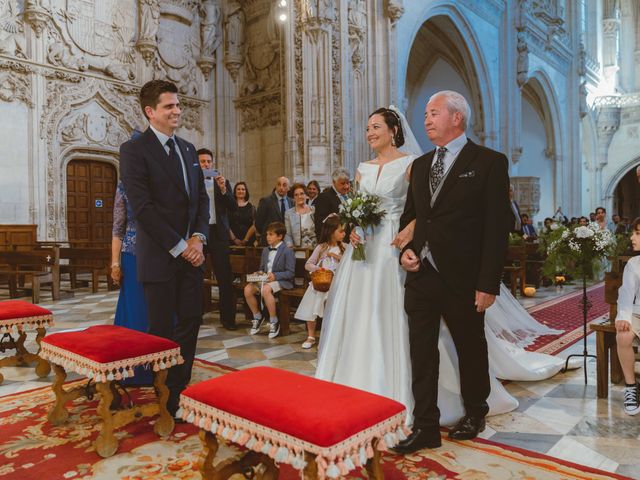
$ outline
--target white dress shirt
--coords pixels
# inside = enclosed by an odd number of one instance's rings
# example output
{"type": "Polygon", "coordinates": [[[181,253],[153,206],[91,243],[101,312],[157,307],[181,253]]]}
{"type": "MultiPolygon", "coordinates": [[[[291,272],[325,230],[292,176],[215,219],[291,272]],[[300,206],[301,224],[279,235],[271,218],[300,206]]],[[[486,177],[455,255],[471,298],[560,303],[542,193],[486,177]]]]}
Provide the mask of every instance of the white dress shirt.
{"type": "Polygon", "coordinates": [[[212,225],[216,224],[215,194],[215,180],[206,176],[204,180],[206,189],[209,197],[209,224],[212,225]]]}
{"type": "MultiPolygon", "coordinates": [[[[438,195],[448,175],[450,170],[458,156],[460,152],[464,147],[468,141],[465,133],[443,146],[447,149],[443,160],[444,166],[444,174],[434,194],[434,196],[438,195]]],[[[427,242],[426,242],[420,253],[420,258],[424,259],[426,258],[437,271],[437,268],[427,242]]],[[[432,159],[432,164],[437,160],[437,150],[432,159]]]]}
{"type": "Polygon", "coordinates": [[[640,255],[630,259],[625,266],[623,274],[623,279],[622,284],[618,291],[617,312],[616,321],[620,320],[630,322],[633,314],[640,314],[640,255]]]}
{"type": "Polygon", "coordinates": [[[270,250],[268,255],[267,272],[265,273],[272,273],[273,265],[277,252],[277,250],[283,242],[281,240],[278,244],[273,247],[267,247],[270,248],[275,248],[275,250],[270,250]]]}

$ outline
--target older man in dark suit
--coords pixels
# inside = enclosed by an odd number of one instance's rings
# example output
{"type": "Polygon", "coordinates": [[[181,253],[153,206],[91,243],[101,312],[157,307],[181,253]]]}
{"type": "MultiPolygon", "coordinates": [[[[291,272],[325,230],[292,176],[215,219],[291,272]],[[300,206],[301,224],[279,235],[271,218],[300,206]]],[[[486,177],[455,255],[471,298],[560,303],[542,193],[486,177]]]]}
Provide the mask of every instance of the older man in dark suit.
{"type": "Polygon", "coordinates": [[[277,180],[276,185],[272,194],[262,198],[259,202],[256,214],[255,222],[256,230],[260,236],[260,245],[266,245],[265,234],[265,230],[268,225],[275,222],[284,223],[284,215],[286,211],[294,206],[293,200],[288,195],[290,184],[288,177],[281,176],[277,180]]]}
{"type": "Polygon", "coordinates": [[[319,194],[314,204],[315,208],[315,213],[314,217],[316,234],[316,238],[320,238],[322,229],[322,225],[325,219],[329,214],[338,212],[341,201],[346,199],[351,186],[350,181],[350,173],[344,168],[339,166],[332,174],[332,186],[328,187],[319,194]]]}
{"type": "Polygon", "coordinates": [[[138,280],[142,282],[148,307],[149,333],[176,341],[180,346],[185,363],[170,368],[167,381],[170,393],[167,407],[172,414],[176,413],[180,394],[190,380],[199,328],[202,320],[203,247],[207,241],[209,212],[209,199],[204,186],[204,180],[193,145],[174,134],[179,125],[181,113],[177,88],[173,83],[162,80],[154,80],[145,84],[140,91],[140,104],[151,126],[139,137],[125,142],[120,148],[120,163],[122,180],[137,222],[136,252],[138,280]]]}

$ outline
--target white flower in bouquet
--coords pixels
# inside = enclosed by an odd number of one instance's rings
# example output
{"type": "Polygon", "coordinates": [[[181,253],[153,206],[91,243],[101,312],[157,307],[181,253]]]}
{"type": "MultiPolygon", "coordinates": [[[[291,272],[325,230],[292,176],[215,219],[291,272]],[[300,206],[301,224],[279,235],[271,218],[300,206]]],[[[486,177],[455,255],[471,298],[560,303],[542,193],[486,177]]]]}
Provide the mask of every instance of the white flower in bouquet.
{"type": "Polygon", "coordinates": [[[556,222],[551,222],[550,227],[551,230],[556,230],[562,226],[560,223],[556,222]]]}
{"type": "MultiPolygon", "coordinates": [[[[374,195],[370,195],[363,192],[351,192],[347,200],[341,203],[339,207],[339,215],[342,223],[359,227],[364,231],[369,227],[378,225],[386,213],[380,206],[381,199],[374,195]]],[[[357,260],[365,260],[365,254],[364,245],[361,243],[354,248],[352,255],[352,259],[357,260]]]]}
{"type": "MultiPolygon", "coordinates": [[[[583,239],[592,237],[596,234],[595,233],[592,229],[586,226],[579,226],[574,231],[576,238],[583,239]]],[[[564,236],[564,232],[563,232],[563,238],[564,236]]]]}

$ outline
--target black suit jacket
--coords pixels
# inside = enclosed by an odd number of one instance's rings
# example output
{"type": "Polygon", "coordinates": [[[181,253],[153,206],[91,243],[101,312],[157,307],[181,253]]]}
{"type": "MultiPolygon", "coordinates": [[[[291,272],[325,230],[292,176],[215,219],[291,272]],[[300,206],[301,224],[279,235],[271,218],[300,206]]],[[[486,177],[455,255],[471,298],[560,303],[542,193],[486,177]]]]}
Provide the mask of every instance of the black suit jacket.
{"type": "MultiPolygon", "coordinates": [[[[400,230],[415,218],[416,222],[413,241],[404,249],[411,248],[418,256],[427,241],[438,270],[451,289],[467,295],[477,290],[492,294],[499,294],[499,284],[506,255],[511,216],[508,194],[509,190],[508,159],[502,154],[468,141],[459,154],[443,184],[433,206],[430,206],[429,173],[435,150],[420,157],[413,162],[407,199],[400,224],[400,230]]],[[[420,273],[408,272],[406,283],[415,279],[420,273]]]]}
{"type": "MultiPolygon", "coordinates": [[[[214,195],[216,223],[216,232],[219,240],[221,240],[229,242],[230,238],[229,231],[230,227],[229,220],[229,214],[237,210],[238,206],[230,184],[229,180],[226,180],[226,192],[224,195],[214,179],[214,195]]],[[[213,241],[213,239],[208,240],[213,241]]]]}
{"type": "MultiPolygon", "coordinates": [[[[271,223],[276,222],[280,222],[284,223],[284,218],[281,212],[279,199],[275,192],[270,195],[260,199],[256,213],[255,224],[257,232],[264,238],[264,229],[271,223]]],[[[285,211],[294,206],[292,199],[287,196],[285,199],[285,211]]]]}
{"type": "Polygon", "coordinates": [[[339,206],[341,201],[334,188],[330,186],[324,189],[317,197],[314,204],[315,208],[315,215],[314,217],[316,236],[319,242],[324,219],[331,213],[338,213],[339,206]]]}
{"type": "Polygon", "coordinates": [[[137,223],[136,252],[137,260],[138,280],[142,282],[168,281],[176,272],[182,257],[175,258],[168,252],[182,240],[197,232],[208,237],[209,199],[205,189],[203,175],[199,165],[195,147],[184,139],[176,137],[185,165],[190,193],[185,190],[182,172],[178,165],[172,165],[164,148],[153,131],[149,128],[141,135],[120,145],[120,167],[122,180],[137,223]]]}

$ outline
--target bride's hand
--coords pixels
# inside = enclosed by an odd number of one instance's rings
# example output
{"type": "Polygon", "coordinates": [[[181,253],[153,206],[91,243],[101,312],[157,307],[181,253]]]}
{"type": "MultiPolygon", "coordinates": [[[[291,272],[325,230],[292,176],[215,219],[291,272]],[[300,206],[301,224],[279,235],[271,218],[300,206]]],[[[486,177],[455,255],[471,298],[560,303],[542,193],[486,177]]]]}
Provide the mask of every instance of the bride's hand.
{"type": "Polygon", "coordinates": [[[397,235],[391,243],[391,245],[401,250],[410,242],[412,241],[414,233],[415,225],[415,218],[401,231],[397,235]]]}
{"type": "Polygon", "coordinates": [[[355,228],[351,231],[350,236],[350,241],[351,245],[355,247],[359,244],[361,243],[361,239],[359,235],[355,232],[355,228]]]}

